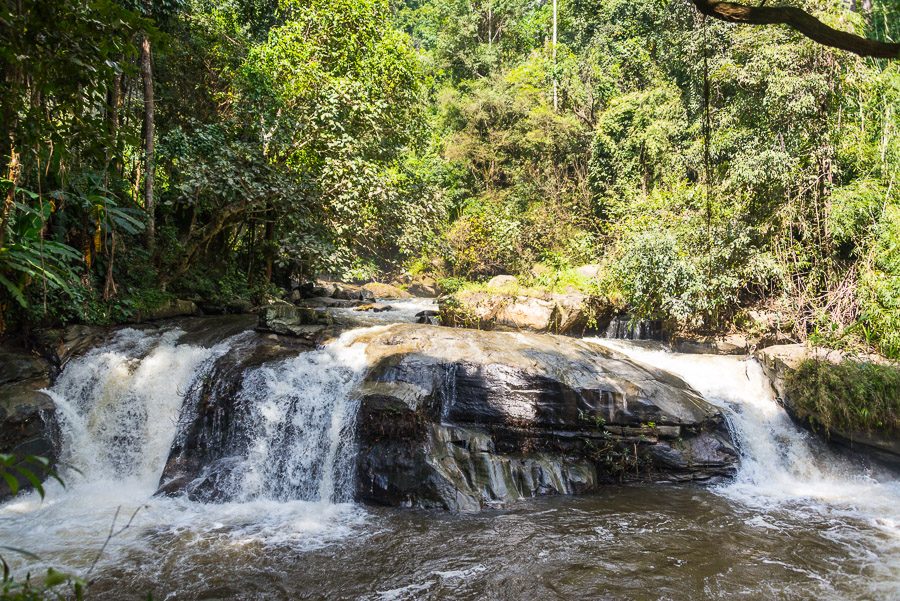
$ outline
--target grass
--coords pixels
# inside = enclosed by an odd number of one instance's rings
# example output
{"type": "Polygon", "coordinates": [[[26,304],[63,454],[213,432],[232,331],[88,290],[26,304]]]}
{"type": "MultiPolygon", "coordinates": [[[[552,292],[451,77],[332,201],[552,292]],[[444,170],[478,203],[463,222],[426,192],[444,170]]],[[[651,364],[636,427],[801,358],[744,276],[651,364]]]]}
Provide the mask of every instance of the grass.
{"type": "Polygon", "coordinates": [[[808,419],[813,426],[823,428],[826,433],[832,431],[860,431],[886,433],[900,433],[900,368],[892,366],[850,361],[833,364],[826,361],[806,360],[787,378],[787,393],[794,402],[799,417],[808,419]]]}

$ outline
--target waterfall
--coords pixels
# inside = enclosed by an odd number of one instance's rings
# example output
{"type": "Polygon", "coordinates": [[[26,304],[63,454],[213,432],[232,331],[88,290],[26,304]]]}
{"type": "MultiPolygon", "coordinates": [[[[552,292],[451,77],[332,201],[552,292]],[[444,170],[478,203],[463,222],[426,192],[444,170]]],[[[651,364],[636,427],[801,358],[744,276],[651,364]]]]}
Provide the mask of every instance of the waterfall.
{"type": "Polygon", "coordinates": [[[96,487],[113,482],[116,487],[133,488],[136,495],[151,493],[156,487],[177,428],[177,422],[184,396],[194,381],[210,368],[214,359],[228,351],[228,340],[210,348],[176,343],[183,332],[177,329],[149,333],[132,329],[119,331],[110,344],[93,350],[69,363],[54,386],[48,392],[57,407],[63,446],[63,460],[76,469],[64,472],[67,481],[96,487]]]}
{"type": "MultiPolygon", "coordinates": [[[[179,418],[186,395],[200,391],[199,381],[208,378],[216,359],[231,349],[233,338],[209,348],[178,343],[182,330],[148,333],[128,328],[118,333],[113,341],[71,362],[49,392],[58,408],[66,462],[77,469],[65,476],[96,487],[104,481],[134,489],[135,495],[150,494],[155,490],[179,426],[179,418]]],[[[363,377],[366,365],[364,348],[352,344],[359,331],[350,331],[325,348],[302,353],[296,357],[250,369],[244,375],[237,401],[245,413],[233,426],[246,445],[228,484],[227,499],[244,502],[253,500],[343,502],[352,500],[353,470],[353,433],[357,404],[350,396],[363,377]]]]}
{"type": "Polygon", "coordinates": [[[719,493],[756,509],[779,507],[795,512],[821,514],[822,510],[843,512],[851,509],[875,524],[882,523],[886,515],[891,523],[900,524],[900,508],[895,504],[900,492],[900,483],[892,476],[880,474],[834,452],[818,438],[797,426],[777,402],[771,384],[758,363],[751,358],[743,357],[682,354],[640,347],[626,342],[592,339],[596,343],[624,352],[633,359],[663,369],[681,377],[712,403],[720,407],[728,420],[740,452],[741,466],[734,480],[717,488],[719,493]]]}
{"type": "Polygon", "coordinates": [[[364,347],[352,344],[359,332],[352,330],[327,346],[278,363],[265,365],[245,374],[240,399],[248,407],[249,423],[244,424],[249,449],[233,480],[231,494],[233,499],[246,500],[262,498],[284,501],[294,499],[324,502],[346,502],[352,499],[354,472],[354,445],[353,434],[358,404],[351,394],[363,378],[367,364],[364,347]]]}
{"type": "Polygon", "coordinates": [[[634,321],[630,315],[626,314],[619,314],[612,318],[603,334],[603,338],[610,339],[635,340],[660,340],[662,337],[662,328],[661,321],[657,320],[638,320],[634,321]]]}

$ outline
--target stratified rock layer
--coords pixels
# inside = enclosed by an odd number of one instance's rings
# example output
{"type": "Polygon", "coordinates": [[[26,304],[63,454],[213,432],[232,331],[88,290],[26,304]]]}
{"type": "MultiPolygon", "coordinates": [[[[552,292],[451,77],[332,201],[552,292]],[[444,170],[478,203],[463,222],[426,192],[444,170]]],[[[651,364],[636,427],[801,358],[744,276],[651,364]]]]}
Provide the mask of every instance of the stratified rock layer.
{"type": "Polygon", "coordinates": [[[544,494],[568,494],[595,491],[602,483],[641,480],[666,481],[706,480],[732,474],[738,460],[722,414],[683,382],[669,373],[630,361],[619,353],[582,341],[561,337],[400,325],[368,336],[368,353],[373,366],[359,392],[362,398],[359,419],[359,497],[386,504],[469,510],[544,494]]]}

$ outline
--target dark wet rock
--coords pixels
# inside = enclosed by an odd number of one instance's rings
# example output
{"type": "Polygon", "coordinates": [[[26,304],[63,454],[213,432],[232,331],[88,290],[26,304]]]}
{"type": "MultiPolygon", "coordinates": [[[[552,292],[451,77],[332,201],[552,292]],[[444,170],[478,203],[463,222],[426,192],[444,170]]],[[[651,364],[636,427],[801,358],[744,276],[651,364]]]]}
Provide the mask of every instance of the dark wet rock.
{"type": "Polygon", "coordinates": [[[327,311],[318,311],[314,309],[279,303],[261,308],[259,312],[259,320],[256,330],[264,332],[271,332],[284,335],[303,336],[314,334],[325,326],[332,325],[334,321],[332,314],[327,311]]]}
{"type": "MultiPolygon", "coordinates": [[[[51,365],[48,361],[27,351],[13,348],[1,348],[0,353],[0,453],[12,453],[19,459],[18,465],[28,467],[23,460],[28,455],[45,457],[53,461],[57,458],[59,447],[59,434],[54,404],[51,398],[40,390],[49,386],[51,365]]],[[[0,499],[11,491],[5,481],[0,481],[0,499]]],[[[31,471],[43,479],[47,474],[32,466],[31,471]]],[[[27,489],[30,485],[24,477],[19,477],[19,485],[27,489]]]]}
{"type": "Polygon", "coordinates": [[[416,323],[430,325],[442,325],[439,311],[425,310],[415,314],[416,323]]]}
{"type": "Polygon", "coordinates": [[[666,372],[632,362],[619,353],[581,341],[558,337],[401,325],[371,336],[367,352],[374,366],[360,389],[359,440],[359,496],[372,502],[465,510],[547,494],[568,494],[594,491],[603,483],[640,480],[666,481],[707,480],[732,475],[738,459],[721,413],[680,380],[666,372]]]}
{"type": "Polygon", "coordinates": [[[653,340],[658,341],[663,339],[663,322],[660,320],[646,320],[642,319],[636,320],[631,315],[622,313],[612,317],[604,327],[599,328],[605,338],[640,341],[644,341],[653,340]]]}
{"type": "Polygon", "coordinates": [[[247,314],[253,312],[253,305],[249,300],[238,297],[220,299],[195,299],[194,301],[203,315],[226,315],[247,314]]]}
{"type": "Polygon", "coordinates": [[[105,326],[79,325],[72,325],[68,327],[38,331],[33,337],[32,341],[40,355],[51,363],[55,370],[60,370],[70,359],[83,355],[96,346],[101,344],[114,334],[117,328],[105,326]]]}

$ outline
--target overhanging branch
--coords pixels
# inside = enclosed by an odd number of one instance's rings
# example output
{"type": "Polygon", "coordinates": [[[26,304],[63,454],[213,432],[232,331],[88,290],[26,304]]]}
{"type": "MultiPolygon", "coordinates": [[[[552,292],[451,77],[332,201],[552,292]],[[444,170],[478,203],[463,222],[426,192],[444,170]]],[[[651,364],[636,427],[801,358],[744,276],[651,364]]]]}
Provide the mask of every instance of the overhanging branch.
{"type": "Polygon", "coordinates": [[[730,23],[757,25],[767,25],[780,24],[787,25],[807,37],[820,44],[851,52],[864,57],[900,59],[900,44],[881,42],[831,28],[800,8],[788,6],[767,7],[763,6],[750,6],[730,2],[707,0],[691,0],[702,14],[730,23]]]}

